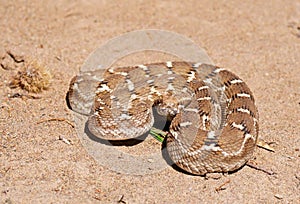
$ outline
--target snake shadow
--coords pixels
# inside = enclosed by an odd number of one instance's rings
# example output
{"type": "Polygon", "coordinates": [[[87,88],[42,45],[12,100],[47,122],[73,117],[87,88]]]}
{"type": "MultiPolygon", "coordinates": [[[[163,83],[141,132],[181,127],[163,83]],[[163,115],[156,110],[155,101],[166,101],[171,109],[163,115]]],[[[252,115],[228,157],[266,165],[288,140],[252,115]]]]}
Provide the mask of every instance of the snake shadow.
{"type": "MultiPolygon", "coordinates": [[[[84,131],[87,136],[92,140],[96,142],[98,142],[105,145],[116,146],[133,146],[138,144],[144,141],[149,134],[150,130],[144,134],[136,138],[129,139],[125,140],[110,140],[102,139],[96,136],[90,132],[88,127],[88,123],[86,121],[84,131]]],[[[181,172],[185,174],[192,175],[194,175],[180,168],[174,163],[170,157],[166,147],[166,138],[163,139],[161,150],[162,156],[169,166],[170,166],[175,170],[181,172]]],[[[166,119],[164,119],[158,116],[155,120],[154,127],[161,129],[165,131],[168,131],[170,125],[170,121],[166,121],[166,119]]]]}
{"type": "MultiPolygon", "coordinates": [[[[94,135],[89,131],[87,123],[86,122],[84,131],[90,139],[96,142],[98,142],[105,145],[116,146],[133,146],[138,144],[144,141],[148,135],[149,135],[150,131],[136,138],[129,139],[125,140],[108,140],[99,138],[94,135]]],[[[183,173],[189,175],[194,175],[180,168],[174,163],[170,157],[166,147],[166,137],[163,141],[161,149],[162,156],[163,158],[167,163],[170,166],[175,170],[183,173]]]]}
{"type": "MultiPolygon", "coordinates": [[[[89,131],[87,122],[86,121],[84,131],[89,138],[94,141],[105,145],[114,146],[133,146],[138,144],[142,142],[146,139],[150,132],[150,130],[142,135],[138,137],[124,140],[108,140],[99,138],[94,135],[89,131]]],[[[173,168],[174,170],[182,173],[188,175],[195,176],[200,176],[195,174],[194,174],[184,170],[177,166],[173,161],[168,153],[166,144],[167,142],[167,137],[165,137],[162,143],[161,149],[161,153],[163,158],[169,166],[173,168]]],[[[164,131],[168,132],[171,121],[167,120],[166,122],[166,118],[157,117],[157,115],[156,114],[155,121],[153,127],[155,127],[164,131]]],[[[221,172],[220,173],[228,175],[236,172],[248,164],[244,164],[243,166],[236,170],[228,172],[225,173],[221,172]]],[[[206,173],[205,175],[199,175],[206,178],[206,173]]]]}
{"type": "Polygon", "coordinates": [[[117,140],[112,140],[102,139],[98,137],[97,137],[90,132],[88,128],[87,122],[86,121],[84,131],[89,138],[94,141],[103,144],[113,146],[133,146],[138,144],[144,141],[148,135],[150,131],[150,130],[144,134],[138,137],[129,139],[117,140]]]}

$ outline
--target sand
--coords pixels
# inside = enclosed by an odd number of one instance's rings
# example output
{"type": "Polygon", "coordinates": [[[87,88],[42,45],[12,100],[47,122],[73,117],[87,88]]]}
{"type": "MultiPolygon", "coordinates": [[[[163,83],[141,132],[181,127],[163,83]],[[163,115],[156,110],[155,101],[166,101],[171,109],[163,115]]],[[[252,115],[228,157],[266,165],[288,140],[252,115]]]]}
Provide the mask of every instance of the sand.
{"type": "MultiPolygon", "coordinates": [[[[208,0],[183,2],[177,1],[61,1],[54,3],[50,1],[1,1],[0,6],[0,165],[0,203],[300,203],[300,62],[300,1],[291,1],[228,1],[208,0]],[[78,136],[76,131],[73,112],[67,107],[65,98],[71,78],[77,74],[85,60],[94,50],[111,38],[127,32],[150,28],[172,31],[188,37],[204,49],[215,64],[229,69],[241,77],[253,91],[260,115],[260,138],[270,144],[275,151],[271,152],[257,147],[253,158],[256,165],[273,173],[272,175],[246,166],[235,173],[222,175],[217,179],[185,174],[169,166],[152,174],[132,175],[113,171],[110,167],[98,163],[88,152],[78,136]],[[36,60],[50,71],[52,75],[50,87],[40,93],[29,93],[19,88],[11,89],[8,82],[22,69],[22,59],[36,60]],[[45,121],[52,118],[58,118],[63,120],[45,121]]],[[[133,61],[148,61],[168,58],[160,55],[156,58],[154,54],[133,56],[133,61]]],[[[145,143],[154,145],[160,150],[156,142],[145,143]]],[[[134,151],[134,145],[128,152],[134,151]]]]}

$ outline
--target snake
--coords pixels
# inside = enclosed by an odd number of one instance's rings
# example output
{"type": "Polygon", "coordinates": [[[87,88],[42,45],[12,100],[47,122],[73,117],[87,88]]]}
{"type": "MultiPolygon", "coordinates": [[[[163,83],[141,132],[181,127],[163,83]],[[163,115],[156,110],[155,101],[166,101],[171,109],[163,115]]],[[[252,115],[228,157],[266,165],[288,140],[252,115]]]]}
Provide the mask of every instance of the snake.
{"type": "Polygon", "coordinates": [[[87,127],[92,135],[105,140],[126,140],[136,138],[149,132],[155,121],[155,112],[170,121],[165,142],[168,155],[177,167],[191,174],[200,175],[217,172],[233,172],[244,166],[253,156],[258,137],[258,113],[253,94],[245,82],[235,74],[224,68],[208,64],[179,61],[168,61],[132,66],[107,68],[101,76],[91,72],[79,74],[71,80],[67,96],[68,102],[72,110],[88,116],[87,127]]]}

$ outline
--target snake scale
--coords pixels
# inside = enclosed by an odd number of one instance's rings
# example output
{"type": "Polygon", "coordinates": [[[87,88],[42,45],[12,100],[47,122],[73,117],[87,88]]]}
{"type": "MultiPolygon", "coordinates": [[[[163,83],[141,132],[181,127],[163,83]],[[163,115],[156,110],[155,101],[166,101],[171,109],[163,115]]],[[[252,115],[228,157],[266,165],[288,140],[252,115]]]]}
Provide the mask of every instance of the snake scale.
{"type": "Polygon", "coordinates": [[[222,68],[207,64],[184,62],[166,62],[151,64],[107,69],[100,79],[90,73],[74,77],[71,81],[67,97],[71,108],[75,111],[89,116],[87,126],[90,132],[97,137],[108,140],[123,140],[135,138],[148,132],[154,124],[153,106],[159,114],[165,116],[171,121],[166,139],[167,152],[174,163],[182,169],[193,174],[200,175],[213,172],[227,172],[234,171],[240,168],[252,157],[258,135],[258,113],[252,93],[246,84],[236,75],[222,68]],[[87,76],[97,82],[93,85],[86,81],[87,76]],[[86,84],[83,88],[81,84],[84,80],[86,84]],[[83,93],[83,89],[90,94],[83,93]]]}

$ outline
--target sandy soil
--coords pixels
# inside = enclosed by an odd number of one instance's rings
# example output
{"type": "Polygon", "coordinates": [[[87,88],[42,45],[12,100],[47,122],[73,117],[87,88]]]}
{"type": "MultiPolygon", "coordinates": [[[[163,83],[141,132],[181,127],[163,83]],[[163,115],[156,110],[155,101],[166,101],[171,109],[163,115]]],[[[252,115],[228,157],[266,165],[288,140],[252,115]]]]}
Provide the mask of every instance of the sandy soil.
{"type": "Polygon", "coordinates": [[[5,1],[1,0],[0,8],[0,93],[0,203],[169,203],[300,203],[300,59],[300,1],[291,0],[287,1],[274,0],[270,1],[224,1],[214,0],[190,1],[186,3],[171,1],[95,1],[69,1],[63,0],[56,3],[48,1],[5,1]],[[81,143],[74,128],[64,121],[37,122],[51,118],[63,118],[73,122],[73,113],[68,109],[65,99],[70,79],[79,72],[80,67],[91,52],[109,39],[129,31],[151,28],[170,30],[185,35],[206,49],[208,54],[217,65],[227,67],[246,81],[254,93],[260,115],[260,138],[271,144],[276,152],[270,152],[257,147],[254,157],[257,165],[275,173],[270,175],[246,166],[239,171],[216,179],[187,175],[170,167],[158,173],[139,176],[120,174],[98,164],[87,152],[81,143]],[[7,87],[11,79],[22,67],[7,54],[9,50],[13,55],[37,60],[48,67],[53,76],[50,89],[35,95],[41,98],[31,99],[25,91],[7,87]],[[26,94],[22,97],[16,97],[15,93],[26,94]],[[66,138],[71,144],[65,142],[58,138],[66,138]],[[222,190],[216,190],[224,184],[222,190]]]}

